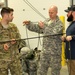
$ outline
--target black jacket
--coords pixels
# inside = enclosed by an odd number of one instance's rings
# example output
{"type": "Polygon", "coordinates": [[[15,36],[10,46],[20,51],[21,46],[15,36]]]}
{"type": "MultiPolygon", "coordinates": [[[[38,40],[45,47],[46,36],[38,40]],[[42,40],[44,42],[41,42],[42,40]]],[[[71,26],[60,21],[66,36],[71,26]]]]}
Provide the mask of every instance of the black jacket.
{"type": "Polygon", "coordinates": [[[72,36],[72,40],[70,42],[66,41],[66,48],[65,53],[66,59],[73,59],[71,60],[75,59],[75,21],[73,21],[69,26],[66,31],[66,36],[70,36],[68,35],[72,36]]]}

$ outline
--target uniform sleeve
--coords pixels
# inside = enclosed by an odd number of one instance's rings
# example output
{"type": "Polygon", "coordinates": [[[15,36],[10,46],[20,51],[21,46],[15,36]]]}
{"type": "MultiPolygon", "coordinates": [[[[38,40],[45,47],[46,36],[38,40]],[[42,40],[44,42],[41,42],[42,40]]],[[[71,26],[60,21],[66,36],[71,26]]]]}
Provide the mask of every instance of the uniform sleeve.
{"type": "Polygon", "coordinates": [[[2,39],[3,37],[2,32],[0,27],[0,50],[4,48],[3,47],[4,43],[2,43],[3,40],[2,39]]]}
{"type": "Polygon", "coordinates": [[[16,25],[12,23],[11,22],[10,26],[13,34],[11,35],[12,39],[14,39],[19,40],[15,42],[17,43],[15,43],[18,48],[19,48],[19,46],[21,42],[21,39],[20,41],[21,37],[20,33],[16,25]]]}
{"type": "Polygon", "coordinates": [[[9,24],[11,25],[9,25],[11,29],[10,32],[11,30],[12,34],[11,37],[14,39],[21,39],[21,36],[19,30],[15,24],[11,23],[9,24]]]}
{"type": "Polygon", "coordinates": [[[63,32],[63,23],[60,21],[59,21],[55,23],[54,22],[49,25],[50,26],[45,27],[45,34],[48,35],[53,35],[62,34],[63,32]]]}
{"type": "Polygon", "coordinates": [[[16,39],[20,39],[19,41],[17,41],[19,51],[20,53],[21,48],[26,47],[26,43],[25,40],[21,40],[21,38],[20,32],[19,31],[17,27],[16,28],[16,33],[17,31],[16,35],[16,39]]]}
{"type": "Polygon", "coordinates": [[[3,49],[4,49],[3,44],[0,43],[0,50],[3,49]]]}
{"type": "Polygon", "coordinates": [[[28,30],[39,33],[43,34],[41,33],[43,33],[43,29],[38,26],[40,25],[36,24],[35,24],[31,22],[29,23],[31,24],[27,25],[28,30]]]}
{"type": "Polygon", "coordinates": [[[17,32],[16,37],[17,39],[21,39],[21,36],[19,31],[17,27],[15,28],[17,29],[16,32],[17,32]]]}
{"type": "Polygon", "coordinates": [[[63,25],[63,24],[60,20],[56,25],[57,26],[53,27],[53,34],[59,34],[63,33],[63,28],[64,30],[63,25]]]}

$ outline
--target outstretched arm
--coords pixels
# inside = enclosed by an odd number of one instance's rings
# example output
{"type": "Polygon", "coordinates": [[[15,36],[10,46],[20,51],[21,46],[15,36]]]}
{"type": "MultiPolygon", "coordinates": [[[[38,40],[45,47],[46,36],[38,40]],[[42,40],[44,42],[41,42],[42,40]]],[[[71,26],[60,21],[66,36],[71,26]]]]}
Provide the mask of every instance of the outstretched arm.
{"type": "Polygon", "coordinates": [[[27,26],[25,27],[29,28],[27,29],[34,32],[41,33],[42,35],[43,31],[43,28],[39,25],[40,23],[39,22],[36,24],[30,21],[24,21],[23,24],[27,26]]]}

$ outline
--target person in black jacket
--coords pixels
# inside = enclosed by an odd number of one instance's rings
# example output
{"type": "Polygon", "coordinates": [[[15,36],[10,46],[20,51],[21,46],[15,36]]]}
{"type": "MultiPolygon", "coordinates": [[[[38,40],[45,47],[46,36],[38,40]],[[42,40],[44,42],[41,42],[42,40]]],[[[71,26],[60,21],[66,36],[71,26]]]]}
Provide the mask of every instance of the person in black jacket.
{"type": "Polygon", "coordinates": [[[65,56],[68,61],[67,62],[70,75],[75,75],[75,5],[74,5],[70,7],[69,6],[67,10],[64,11],[68,13],[67,16],[67,18],[68,16],[67,21],[71,23],[70,24],[66,30],[66,35],[62,36],[62,42],[63,40],[66,44],[65,51],[65,56]]]}

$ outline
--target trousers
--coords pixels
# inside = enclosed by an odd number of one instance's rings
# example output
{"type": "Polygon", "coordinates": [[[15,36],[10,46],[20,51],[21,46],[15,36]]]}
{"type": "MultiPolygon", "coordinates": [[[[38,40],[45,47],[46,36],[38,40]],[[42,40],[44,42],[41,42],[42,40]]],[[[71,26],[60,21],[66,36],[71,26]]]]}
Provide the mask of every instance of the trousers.
{"type": "Polygon", "coordinates": [[[69,74],[70,75],[75,75],[75,60],[68,60],[67,63],[69,74]]]}

